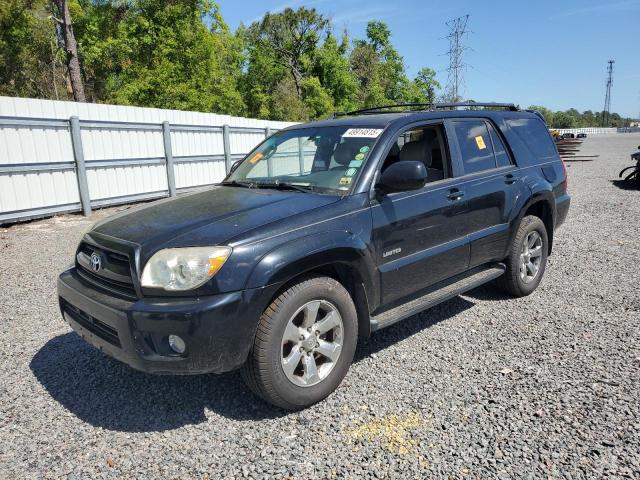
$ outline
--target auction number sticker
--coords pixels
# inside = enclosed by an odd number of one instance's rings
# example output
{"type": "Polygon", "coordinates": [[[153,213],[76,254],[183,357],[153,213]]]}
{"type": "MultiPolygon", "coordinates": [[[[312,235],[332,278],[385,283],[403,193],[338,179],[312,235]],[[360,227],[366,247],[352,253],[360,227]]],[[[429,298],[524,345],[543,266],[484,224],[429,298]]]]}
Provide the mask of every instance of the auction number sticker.
{"type": "Polygon", "coordinates": [[[475,139],[476,143],[479,150],[482,150],[486,148],[486,145],[482,136],[480,135],[479,135],[475,137],[475,139]]]}
{"type": "Polygon", "coordinates": [[[383,129],[365,128],[351,128],[346,130],[342,137],[353,138],[353,137],[364,138],[376,138],[382,133],[383,129]]]}

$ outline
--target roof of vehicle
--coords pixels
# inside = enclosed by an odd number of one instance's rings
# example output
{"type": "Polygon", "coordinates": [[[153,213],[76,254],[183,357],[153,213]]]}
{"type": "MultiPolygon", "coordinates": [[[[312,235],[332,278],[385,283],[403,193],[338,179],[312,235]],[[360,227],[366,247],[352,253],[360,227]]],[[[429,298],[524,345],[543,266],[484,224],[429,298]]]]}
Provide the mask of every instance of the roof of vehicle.
{"type": "Polygon", "coordinates": [[[347,113],[338,113],[332,118],[291,126],[287,129],[344,126],[373,127],[385,127],[393,123],[400,122],[405,123],[416,121],[455,117],[476,117],[497,118],[507,116],[541,117],[538,112],[520,110],[512,104],[487,104],[466,103],[462,104],[433,104],[436,108],[432,109],[410,110],[400,111],[387,109],[394,107],[401,108],[406,105],[376,107],[347,113]],[[442,105],[456,105],[447,109],[437,108],[442,105]],[[458,107],[466,107],[475,109],[459,110],[458,107]],[[479,108],[487,105],[488,108],[479,108]]]}

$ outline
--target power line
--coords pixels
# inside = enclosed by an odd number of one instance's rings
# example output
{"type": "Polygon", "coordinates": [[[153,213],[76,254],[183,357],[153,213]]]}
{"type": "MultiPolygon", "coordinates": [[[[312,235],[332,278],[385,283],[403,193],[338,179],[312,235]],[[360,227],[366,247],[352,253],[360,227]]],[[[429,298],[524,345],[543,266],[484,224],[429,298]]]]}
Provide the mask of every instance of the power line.
{"type": "Polygon", "coordinates": [[[611,89],[613,78],[613,64],[616,62],[613,60],[609,60],[607,70],[607,77],[605,99],[604,108],[602,113],[601,124],[602,127],[607,127],[609,124],[610,109],[611,93],[611,89]]]}
{"type": "Polygon", "coordinates": [[[463,43],[464,36],[467,34],[467,26],[469,14],[456,18],[445,23],[449,30],[447,37],[449,40],[449,50],[447,53],[449,57],[448,77],[446,90],[447,94],[447,101],[457,102],[462,100],[461,95],[464,84],[464,72],[467,66],[463,61],[463,54],[468,48],[463,43]]]}

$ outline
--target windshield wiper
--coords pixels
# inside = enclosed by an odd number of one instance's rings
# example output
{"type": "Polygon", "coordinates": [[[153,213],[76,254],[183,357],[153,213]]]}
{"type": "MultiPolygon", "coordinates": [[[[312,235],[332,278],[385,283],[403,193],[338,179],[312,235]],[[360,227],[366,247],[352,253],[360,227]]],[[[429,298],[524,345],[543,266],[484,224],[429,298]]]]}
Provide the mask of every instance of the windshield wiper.
{"type": "Polygon", "coordinates": [[[255,186],[253,182],[232,180],[233,181],[224,181],[219,183],[220,185],[229,186],[236,186],[246,188],[251,188],[255,186]]]}
{"type": "Polygon", "coordinates": [[[307,193],[314,190],[313,186],[309,184],[301,184],[286,182],[278,180],[273,181],[259,181],[253,182],[253,186],[257,188],[271,188],[283,190],[293,190],[307,193]]]}
{"type": "Polygon", "coordinates": [[[270,188],[284,190],[293,190],[303,192],[307,192],[314,191],[314,186],[307,184],[300,184],[285,182],[279,180],[269,181],[259,180],[261,181],[253,181],[245,180],[243,181],[234,180],[230,181],[226,181],[220,182],[220,185],[229,186],[235,186],[247,188],[270,188]]]}

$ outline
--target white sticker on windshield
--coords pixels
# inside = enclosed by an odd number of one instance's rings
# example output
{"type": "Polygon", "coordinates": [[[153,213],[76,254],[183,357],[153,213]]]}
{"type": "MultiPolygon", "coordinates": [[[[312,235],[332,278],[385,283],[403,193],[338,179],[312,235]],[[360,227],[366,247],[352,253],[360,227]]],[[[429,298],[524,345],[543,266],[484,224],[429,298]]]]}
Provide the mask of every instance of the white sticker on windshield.
{"type": "Polygon", "coordinates": [[[382,133],[383,129],[365,128],[349,128],[341,137],[349,137],[370,138],[376,138],[382,133]]]}

